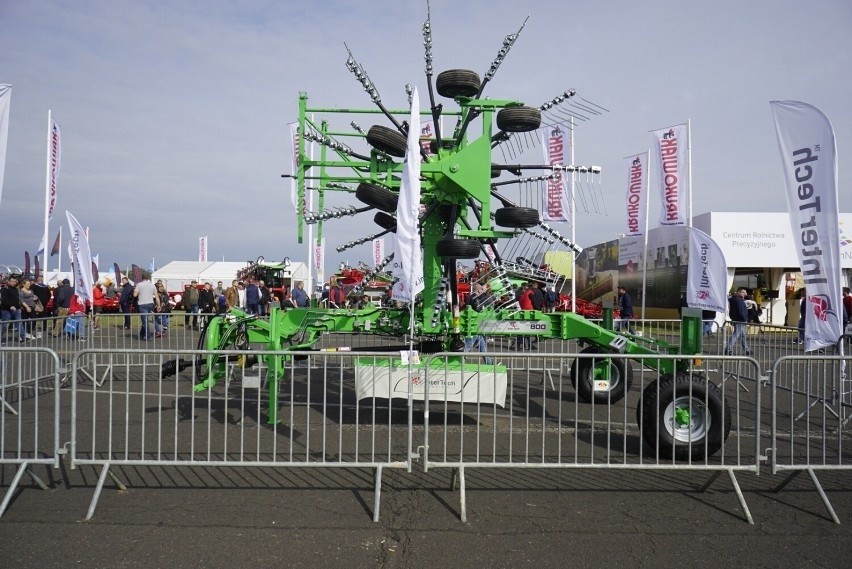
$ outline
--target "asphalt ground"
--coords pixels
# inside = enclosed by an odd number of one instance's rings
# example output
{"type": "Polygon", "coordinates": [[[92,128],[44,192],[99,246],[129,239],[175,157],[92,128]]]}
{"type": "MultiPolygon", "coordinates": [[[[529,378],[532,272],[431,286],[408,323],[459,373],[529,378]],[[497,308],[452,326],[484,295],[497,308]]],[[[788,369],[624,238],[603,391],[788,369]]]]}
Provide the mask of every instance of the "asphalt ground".
{"type": "MultiPolygon", "coordinates": [[[[852,477],[849,472],[819,472],[819,478],[842,524],[833,523],[806,473],[797,477],[779,492],[772,492],[785,477],[771,475],[765,466],[759,476],[747,471],[736,475],[755,523],[749,526],[726,473],[716,479],[707,491],[700,491],[711,473],[589,469],[465,469],[467,522],[461,522],[460,491],[451,488],[452,471],[435,467],[426,472],[416,460],[411,471],[384,469],[378,524],[374,522],[374,473],[368,468],[245,468],[116,466],[111,469],[128,488],[122,491],[108,479],[92,520],[84,521],[100,473],[93,465],[71,469],[66,456],[58,470],[41,464],[32,470],[50,486],[44,491],[25,476],[0,524],[0,567],[418,567],[483,565],[497,567],[658,567],[668,563],[696,567],[849,567],[852,550],[852,477]]],[[[16,471],[9,464],[0,470],[0,489],[7,489],[16,471]]]]}

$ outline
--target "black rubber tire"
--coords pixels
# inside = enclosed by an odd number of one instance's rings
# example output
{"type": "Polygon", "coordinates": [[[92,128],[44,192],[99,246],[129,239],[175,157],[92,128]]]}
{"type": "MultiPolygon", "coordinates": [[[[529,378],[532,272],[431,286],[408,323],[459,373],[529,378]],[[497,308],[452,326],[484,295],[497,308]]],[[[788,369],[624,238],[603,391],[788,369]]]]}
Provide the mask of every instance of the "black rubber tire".
{"type": "Polygon", "coordinates": [[[407,149],[407,142],[405,137],[399,132],[393,129],[379,125],[375,125],[370,127],[366,135],[367,142],[374,148],[395,157],[404,157],[407,149]]]}
{"type": "Polygon", "coordinates": [[[455,99],[457,97],[473,97],[477,95],[481,85],[481,81],[479,75],[475,71],[460,69],[455,69],[442,72],[437,76],[435,84],[438,94],[444,97],[455,99]]]}
{"type": "Polygon", "coordinates": [[[523,228],[529,228],[538,226],[540,222],[539,212],[535,209],[522,207],[506,207],[495,210],[495,221],[497,225],[502,227],[523,228]]]}
{"type": "Polygon", "coordinates": [[[539,109],[534,107],[528,107],[519,106],[515,107],[507,107],[498,111],[496,119],[497,127],[504,132],[528,132],[533,131],[539,128],[541,124],[541,113],[539,109]]]}
{"type": "MultiPolygon", "coordinates": [[[[599,359],[576,358],[572,364],[571,373],[571,381],[580,402],[590,402],[594,399],[595,404],[603,404],[614,403],[623,399],[631,387],[633,378],[632,373],[632,367],[626,359],[607,359],[603,357],[599,359]],[[604,371],[608,364],[611,375],[609,389],[605,391],[594,391],[595,371],[604,371]]],[[[595,346],[589,346],[582,350],[580,354],[606,354],[603,350],[595,346]]]]}
{"type": "Polygon", "coordinates": [[[478,240],[470,239],[464,239],[444,238],[436,242],[436,249],[437,255],[444,258],[467,259],[475,259],[479,257],[480,253],[480,244],[478,240]]]}
{"type": "Polygon", "coordinates": [[[388,212],[395,212],[397,208],[398,196],[389,190],[385,188],[364,182],[361,182],[356,190],[356,198],[360,201],[381,211],[388,212]]]}
{"type": "Polygon", "coordinates": [[[387,213],[383,211],[380,211],[375,214],[374,218],[374,222],[382,228],[382,229],[387,230],[394,232],[396,231],[397,222],[396,218],[387,213]]]}
{"type": "Polygon", "coordinates": [[[656,455],[659,444],[659,459],[667,459],[702,461],[718,452],[730,433],[732,421],[730,408],[726,402],[721,389],[701,374],[679,373],[675,375],[661,376],[659,380],[650,383],[644,390],[641,405],[637,407],[637,422],[641,428],[643,439],[656,455]],[[674,424],[669,422],[667,409],[684,408],[674,402],[679,400],[680,404],[687,403],[689,407],[690,424],[678,433],[674,431],[674,424]],[[703,421],[703,431],[696,427],[703,421]],[[692,416],[699,418],[693,426],[692,416]],[[690,434],[690,429],[699,431],[690,434]]]}

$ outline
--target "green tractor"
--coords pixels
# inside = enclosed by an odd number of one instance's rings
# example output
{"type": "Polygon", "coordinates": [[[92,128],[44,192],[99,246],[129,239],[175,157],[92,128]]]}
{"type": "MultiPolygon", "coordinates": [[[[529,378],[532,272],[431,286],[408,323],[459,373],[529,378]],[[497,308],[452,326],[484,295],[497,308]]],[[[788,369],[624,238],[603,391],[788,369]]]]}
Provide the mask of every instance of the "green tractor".
{"type": "MultiPolygon", "coordinates": [[[[370,212],[380,233],[353,242],[359,244],[397,231],[397,212],[405,160],[420,160],[420,213],[415,230],[422,240],[423,289],[411,306],[324,309],[304,308],[273,310],[267,320],[236,310],[211,320],[206,328],[205,348],[215,350],[260,346],[278,354],[265,356],[269,382],[269,422],[277,421],[276,401],[285,363],[296,352],[312,351],[324,333],[337,332],[410,337],[412,347],[422,353],[461,352],[466,337],[480,334],[580,341],[585,346],[581,353],[602,355],[594,358],[576,358],[570,375],[579,399],[605,405],[623,399],[633,382],[630,362],[622,358],[606,358],[605,354],[678,354],[683,358],[643,359],[643,364],[658,370],[662,379],[647,386],[639,411],[646,441],[665,455],[680,459],[712,455],[723,445],[732,421],[720,389],[693,370],[695,356],[701,355],[701,316],[684,316],[679,346],[613,331],[611,313],[601,326],[573,313],[516,309],[511,288],[513,262],[502,258],[496,243],[526,238],[577,252],[581,249],[542,219],[537,208],[523,206],[501,191],[505,188],[580,172],[599,173],[595,168],[565,164],[504,164],[497,159],[496,149],[518,137],[534,138],[535,131],[554,123],[553,111],[577,95],[571,89],[535,108],[513,99],[483,98],[483,92],[523,29],[507,37],[483,79],[475,70],[453,69],[439,73],[433,82],[431,24],[428,17],[423,29],[430,109],[412,111],[431,118],[432,135],[421,140],[418,157],[409,155],[407,139],[411,109],[387,110],[375,85],[350,51],[346,64],[372,100],[374,109],[309,107],[307,94],[300,93],[294,179],[300,205],[311,188],[319,191],[319,213],[297,208],[297,237],[301,243],[306,223],[321,224],[324,220],[370,212]],[[491,301],[477,311],[460,305],[456,275],[458,262],[488,256],[492,270],[482,281],[490,287],[491,301]],[[352,117],[379,116],[388,121],[363,130],[354,120],[347,130],[333,130],[330,123],[352,117]],[[363,205],[335,209],[324,206],[326,192],[351,193],[363,205]],[[453,118],[455,127],[444,133],[441,118],[453,118]],[[456,105],[453,111],[436,102],[435,94],[456,105]],[[307,151],[308,141],[319,145],[318,157],[307,151]],[[516,176],[509,182],[495,180],[505,173],[516,176]],[[368,148],[360,152],[352,147],[365,142],[368,148]]],[[[221,358],[207,355],[196,391],[210,389],[226,372],[221,358]]],[[[501,365],[465,364],[460,357],[456,365],[475,373],[501,365]]],[[[390,254],[376,269],[379,273],[393,260],[390,254]]],[[[398,365],[398,358],[389,357],[385,365],[398,365]]]]}

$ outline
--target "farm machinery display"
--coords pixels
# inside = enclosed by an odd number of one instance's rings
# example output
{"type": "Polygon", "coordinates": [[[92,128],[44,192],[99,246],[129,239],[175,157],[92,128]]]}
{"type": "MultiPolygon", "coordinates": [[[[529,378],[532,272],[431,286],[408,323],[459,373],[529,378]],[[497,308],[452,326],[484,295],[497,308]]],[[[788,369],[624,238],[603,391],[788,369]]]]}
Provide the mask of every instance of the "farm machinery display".
{"type": "MultiPolygon", "coordinates": [[[[300,93],[293,177],[298,196],[297,237],[301,243],[305,225],[353,215],[372,216],[378,232],[340,246],[338,251],[395,233],[404,160],[420,160],[420,213],[415,230],[421,238],[424,288],[413,304],[352,309],[301,308],[271,311],[269,318],[259,318],[236,309],[211,320],[206,329],[207,350],[262,348],[275,355],[258,354],[267,369],[269,392],[268,421],[277,422],[277,394],[287,360],[314,349],[324,333],[333,332],[383,335],[409,339],[395,350],[415,349],[421,353],[462,352],[466,339],[475,336],[535,336],[541,339],[579,340],[585,353],[601,357],[575,359],[570,378],[580,400],[609,405],[624,398],[632,383],[632,365],[624,358],[607,358],[605,354],[680,354],[682,359],[644,359],[642,364],[659,370],[660,380],[647,386],[640,414],[646,441],[665,455],[682,459],[713,454],[722,446],[730,428],[730,412],[718,387],[693,370],[695,356],[701,353],[701,316],[684,318],[679,346],[613,331],[611,313],[602,326],[572,312],[547,312],[517,309],[510,279],[530,270],[529,279],[547,284],[550,278],[531,263],[519,263],[518,258],[533,258],[530,249],[580,251],[579,247],[542,219],[530,189],[559,182],[567,176],[598,174],[600,168],[567,164],[505,163],[507,158],[520,158],[522,147],[536,140],[536,132],[566,119],[558,112],[579,96],[571,89],[535,108],[515,99],[485,98],[483,93],[524,28],[507,36],[484,78],[472,70],[452,69],[433,77],[431,21],[427,18],[423,28],[429,108],[412,110],[430,118],[430,134],[422,137],[418,156],[406,151],[410,109],[388,109],[367,73],[350,52],[346,64],[372,101],[374,109],[310,107],[307,94],[300,93]],[[488,258],[487,269],[476,276],[490,291],[478,310],[460,307],[458,260],[488,258]],[[330,206],[330,196],[353,196],[361,205],[330,206]],[[307,211],[306,194],[317,190],[319,211],[307,211]],[[382,122],[364,131],[353,118],[379,118],[382,122]],[[458,108],[450,111],[436,101],[435,93],[458,108]],[[449,117],[455,125],[445,131],[441,120],[449,117]],[[308,150],[309,143],[318,147],[318,157],[308,150]],[[351,120],[345,129],[333,124],[351,120]]],[[[226,372],[222,358],[208,355],[196,390],[210,389],[226,372]]],[[[506,369],[499,364],[463,363],[460,357],[456,367],[475,373],[506,369]]],[[[377,274],[390,281],[385,269],[394,259],[392,254],[360,278],[367,283],[377,274]]],[[[594,110],[595,104],[582,99],[570,113],[594,110]]],[[[396,365],[399,352],[383,364],[396,365]]]]}

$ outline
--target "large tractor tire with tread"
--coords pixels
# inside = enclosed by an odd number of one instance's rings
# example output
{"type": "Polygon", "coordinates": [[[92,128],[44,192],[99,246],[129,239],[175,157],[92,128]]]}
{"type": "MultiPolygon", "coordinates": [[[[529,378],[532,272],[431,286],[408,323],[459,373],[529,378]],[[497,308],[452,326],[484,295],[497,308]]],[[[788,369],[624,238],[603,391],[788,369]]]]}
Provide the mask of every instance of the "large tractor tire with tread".
{"type": "Polygon", "coordinates": [[[499,129],[505,132],[528,132],[533,131],[539,128],[541,124],[541,112],[538,108],[532,107],[517,106],[504,108],[497,112],[496,122],[499,129]]]}
{"type": "Polygon", "coordinates": [[[464,239],[444,238],[436,242],[436,249],[437,255],[444,258],[467,259],[475,259],[479,257],[480,251],[480,244],[478,240],[470,239],[464,239]]]}
{"type": "Polygon", "coordinates": [[[637,422],[640,426],[644,440],[656,453],[659,444],[659,459],[703,461],[718,452],[726,441],[731,429],[731,411],[720,388],[707,380],[703,374],[679,373],[660,377],[658,381],[652,382],[644,389],[642,403],[637,409],[637,422]]]}
{"type": "Polygon", "coordinates": [[[436,89],[439,95],[445,97],[454,99],[457,97],[475,97],[479,92],[481,81],[477,72],[469,70],[459,69],[454,69],[441,72],[436,78],[436,89]]]}
{"type": "Polygon", "coordinates": [[[406,137],[399,132],[393,129],[379,125],[374,125],[367,131],[366,138],[367,142],[374,148],[395,157],[404,157],[406,153],[407,147],[406,137]]]}
{"type": "MultiPolygon", "coordinates": [[[[579,401],[590,403],[593,399],[596,404],[605,404],[614,403],[624,398],[632,384],[632,368],[628,360],[602,357],[593,359],[576,358],[572,364],[571,373],[571,380],[579,401]],[[604,390],[603,385],[608,385],[604,390]],[[596,391],[596,385],[600,388],[596,391]]],[[[582,350],[580,354],[606,354],[599,347],[589,346],[582,350]]]]}
{"type": "Polygon", "coordinates": [[[539,212],[535,209],[523,207],[506,207],[495,210],[495,221],[498,226],[516,228],[529,228],[538,226],[540,222],[539,212]]]}
{"type": "Polygon", "coordinates": [[[356,189],[356,198],[360,201],[381,211],[388,212],[395,212],[397,208],[398,195],[385,188],[364,182],[361,182],[356,189]]]}
{"type": "Polygon", "coordinates": [[[383,211],[380,211],[375,214],[374,218],[374,222],[382,228],[382,229],[394,232],[396,231],[397,222],[396,218],[389,214],[383,211]]]}

